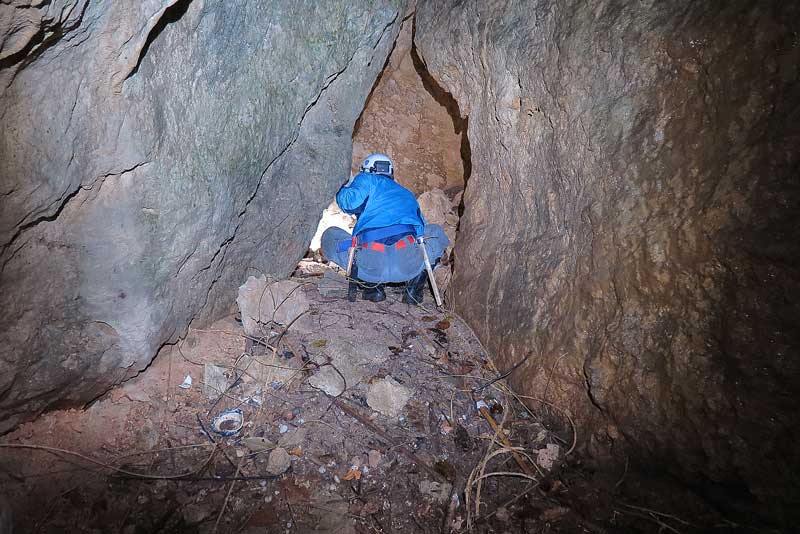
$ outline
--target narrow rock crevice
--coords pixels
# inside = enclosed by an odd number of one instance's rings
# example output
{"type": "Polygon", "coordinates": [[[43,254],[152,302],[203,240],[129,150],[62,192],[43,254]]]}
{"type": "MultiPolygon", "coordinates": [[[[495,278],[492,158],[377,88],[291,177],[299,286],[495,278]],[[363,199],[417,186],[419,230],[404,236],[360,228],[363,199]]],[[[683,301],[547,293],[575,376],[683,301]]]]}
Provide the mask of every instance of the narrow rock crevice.
{"type": "Polygon", "coordinates": [[[159,15],[155,15],[152,26],[143,42],[139,45],[139,49],[129,61],[131,66],[123,70],[123,75],[120,77],[123,82],[131,78],[137,73],[142,62],[149,50],[151,45],[162,33],[168,26],[179,21],[188,10],[194,0],[174,0],[172,4],[166,6],[159,15]]]}

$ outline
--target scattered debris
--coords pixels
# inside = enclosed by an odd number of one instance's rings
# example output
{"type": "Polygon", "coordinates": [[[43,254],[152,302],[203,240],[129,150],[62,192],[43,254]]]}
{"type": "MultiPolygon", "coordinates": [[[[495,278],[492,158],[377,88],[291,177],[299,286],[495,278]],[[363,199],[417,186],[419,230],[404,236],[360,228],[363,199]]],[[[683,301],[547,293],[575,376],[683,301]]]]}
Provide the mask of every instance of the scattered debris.
{"type": "Polygon", "coordinates": [[[183,507],[181,513],[184,520],[190,525],[195,525],[203,522],[207,518],[211,516],[212,510],[209,510],[207,506],[195,503],[190,503],[183,507]]]}
{"type": "Polygon", "coordinates": [[[367,397],[367,404],[374,410],[386,416],[391,418],[399,416],[413,393],[413,391],[397,382],[396,380],[390,377],[386,377],[371,384],[368,390],[367,397]]]}
{"type": "Polygon", "coordinates": [[[213,431],[223,436],[232,436],[236,434],[242,429],[244,422],[243,413],[241,409],[234,409],[230,410],[227,410],[216,416],[211,425],[213,431]]]}
{"type": "MultiPolygon", "coordinates": [[[[478,341],[459,318],[401,304],[402,288],[389,287],[385,303],[349,303],[326,296],[320,287],[346,287],[346,282],[327,268],[323,276],[272,284],[260,280],[246,300],[252,305],[256,286],[270,299],[287,287],[301,293],[306,311],[293,322],[277,314],[293,297],[273,307],[274,319],[259,318],[255,337],[231,316],[203,330],[191,329],[183,341],[155,360],[149,369],[110,394],[111,403],[98,402],[81,411],[52,412],[28,427],[42,429],[33,435],[24,429],[0,438],[0,443],[41,440],[61,449],[70,449],[110,467],[85,473],[77,490],[59,455],[19,455],[19,478],[29,481],[13,490],[20,495],[46,491],[57,507],[39,531],[68,531],[79,515],[73,502],[103,502],[89,513],[107,532],[179,531],[186,526],[199,532],[259,532],[270,531],[361,532],[402,531],[440,532],[443,525],[475,526],[477,508],[485,517],[504,504],[512,518],[505,524],[497,516],[490,520],[512,532],[520,525],[508,502],[532,487],[532,477],[519,469],[500,441],[504,439],[536,462],[538,449],[555,440],[533,413],[524,422],[515,416],[528,411],[508,393],[502,380],[485,389],[487,415],[497,418],[497,433],[476,409],[468,392],[496,378],[478,341]],[[202,371],[203,387],[188,387],[178,396],[170,395],[174,377],[195,377],[202,371]],[[52,432],[51,418],[67,418],[66,432],[52,432]],[[49,483],[35,476],[49,465],[54,472],[49,483]],[[166,482],[179,477],[180,485],[166,482]]],[[[19,513],[35,518],[36,507],[33,503],[19,513]]],[[[14,479],[1,479],[5,490],[14,479]]],[[[556,499],[564,492],[555,492],[547,498],[556,499]]]]}
{"type": "Polygon", "coordinates": [[[291,432],[282,432],[278,444],[279,446],[287,449],[291,449],[295,447],[300,446],[305,442],[308,429],[304,428],[298,428],[291,432]]]}
{"type": "Polygon", "coordinates": [[[178,387],[182,389],[187,389],[191,388],[193,382],[192,379],[191,375],[187,374],[184,379],[183,381],[178,387]]]}

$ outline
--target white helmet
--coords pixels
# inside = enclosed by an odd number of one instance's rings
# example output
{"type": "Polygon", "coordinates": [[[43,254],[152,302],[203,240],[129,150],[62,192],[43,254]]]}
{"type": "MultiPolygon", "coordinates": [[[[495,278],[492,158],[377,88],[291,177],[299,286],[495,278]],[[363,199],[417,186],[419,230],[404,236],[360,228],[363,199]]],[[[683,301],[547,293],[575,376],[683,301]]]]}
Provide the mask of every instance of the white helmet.
{"type": "Polygon", "coordinates": [[[376,174],[383,174],[393,178],[394,167],[392,161],[387,155],[380,153],[376,153],[367,157],[364,161],[361,167],[361,171],[376,174]]]}

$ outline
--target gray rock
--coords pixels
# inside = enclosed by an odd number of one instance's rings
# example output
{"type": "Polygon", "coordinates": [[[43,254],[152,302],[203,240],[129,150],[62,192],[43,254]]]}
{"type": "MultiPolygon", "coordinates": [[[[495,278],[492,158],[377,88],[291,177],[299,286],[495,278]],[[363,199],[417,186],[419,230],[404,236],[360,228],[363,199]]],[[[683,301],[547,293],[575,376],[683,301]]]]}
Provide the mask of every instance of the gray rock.
{"type": "Polygon", "coordinates": [[[366,375],[369,368],[373,365],[383,363],[388,357],[387,345],[394,340],[386,337],[386,333],[382,331],[372,332],[366,332],[356,329],[330,327],[326,333],[329,337],[321,354],[314,356],[314,361],[321,366],[308,380],[311,385],[324,391],[329,395],[336,396],[359,383],[366,375]]]}
{"type": "Polygon", "coordinates": [[[324,272],[322,279],[316,280],[315,282],[318,291],[322,297],[333,298],[342,298],[346,297],[348,288],[348,281],[343,275],[333,271],[328,267],[324,272]]]}
{"type": "Polygon", "coordinates": [[[374,410],[388,417],[395,417],[399,416],[413,393],[413,390],[402,385],[389,376],[385,378],[374,382],[368,387],[367,398],[367,404],[374,410]]]}
{"type": "Polygon", "coordinates": [[[445,502],[450,498],[450,494],[452,487],[450,483],[427,480],[422,480],[419,484],[419,490],[421,494],[440,502],[445,502]]]}
{"type": "Polygon", "coordinates": [[[193,319],[199,325],[230,311],[231,295],[251,269],[279,277],[288,275],[307,248],[320,212],[349,174],[352,127],[395,39],[405,8],[405,0],[367,0],[354,10],[351,2],[337,0],[300,5],[284,2],[142,0],[135,2],[72,0],[0,3],[0,197],[0,433],[54,404],[85,403],[146,366],[164,343],[176,341],[193,319]]]}
{"type": "Polygon", "coordinates": [[[242,440],[242,444],[246,447],[253,452],[261,452],[275,448],[275,445],[265,438],[256,436],[247,437],[242,440]]]}
{"type": "Polygon", "coordinates": [[[182,508],[181,513],[184,520],[187,523],[191,525],[195,525],[202,522],[207,518],[211,516],[212,510],[206,505],[195,503],[189,503],[182,508]]]}
{"type": "Polygon", "coordinates": [[[287,471],[291,465],[291,455],[283,448],[279,447],[272,450],[269,455],[266,470],[273,475],[280,475],[287,471]]]}
{"type": "Polygon", "coordinates": [[[291,450],[293,447],[301,446],[305,443],[308,430],[305,428],[298,428],[280,436],[278,443],[278,446],[291,450]]]}
{"type": "Polygon", "coordinates": [[[301,283],[291,280],[267,281],[266,277],[250,277],[239,289],[236,301],[240,311],[244,330],[247,335],[259,338],[268,336],[271,327],[280,330],[281,327],[290,327],[293,332],[307,333],[314,330],[315,322],[310,314],[314,297],[309,292],[315,292],[314,283],[301,283]]]}
{"type": "Polygon", "coordinates": [[[215,399],[226,393],[228,386],[228,380],[225,375],[226,369],[222,367],[212,364],[204,364],[204,378],[203,378],[204,394],[211,399],[215,399]]]}
{"type": "Polygon", "coordinates": [[[426,220],[430,224],[436,224],[441,225],[452,244],[455,241],[455,231],[459,219],[454,210],[452,202],[442,190],[435,188],[422,194],[418,198],[419,206],[426,220]]]}
{"type": "Polygon", "coordinates": [[[797,513],[789,495],[799,496],[800,451],[785,444],[797,436],[796,409],[800,371],[800,281],[795,270],[800,253],[800,194],[797,184],[800,96],[796,28],[800,7],[796,2],[771,3],[633,2],[463,2],[455,0],[425,0],[418,3],[415,39],[418,51],[434,78],[457,100],[461,115],[467,118],[472,165],[455,252],[456,273],[449,296],[505,370],[531,350],[534,356],[511,377],[520,392],[542,397],[573,414],[581,436],[593,435],[612,424],[621,430],[613,449],[656,462],[688,481],[747,488],[767,514],[797,513]]]}

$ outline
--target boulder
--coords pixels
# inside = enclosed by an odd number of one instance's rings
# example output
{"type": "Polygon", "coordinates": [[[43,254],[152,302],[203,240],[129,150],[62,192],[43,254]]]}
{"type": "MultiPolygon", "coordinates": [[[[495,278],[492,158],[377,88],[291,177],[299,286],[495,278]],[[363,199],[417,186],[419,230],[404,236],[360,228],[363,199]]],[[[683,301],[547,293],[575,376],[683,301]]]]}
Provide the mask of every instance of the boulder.
{"type": "Polygon", "coordinates": [[[0,4],[0,198],[0,434],[52,405],[83,404],[146,367],[161,346],[178,340],[192,320],[199,325],[231,311],[231,296],[247,274],[259,272],[280,278],[289,274],[307,248],[322,208],[349,175],[352,128],[390,51],[406,9],[405,0],[366,0],[354,11],[351,1],[337,0],[300,4],[278,1],[248,2],[172,0],[113,1],[63,0],[36,2],[14,0],[0,4]]]}
{"type": "Polygon", "coordinates": [[[800,190],[797,186],[800,98],[796,28],[800,7],[796,2],[591,2],[422,0],[418,3],[415,38],[418,54],[437,82],[457,100],[461,115],[467,118],[472,171],[466,186],[450,299],[494,355],[500,369],[508,369],[532,350],[533,356],[510,377],[514,387],[573,413],[583,447],[596,432],[625,465],[625,455],[662,466],[696,488],[718,496],[736,488],[755,508],[733,505],[727,511],[769,514],[776,518],[798,517],[800,458],[796,406],[800,391],[800,281],[796,268],[800,250],[800,190]],[[604,430],[611,425],[620,430],[616,437],[604,430]]]}

